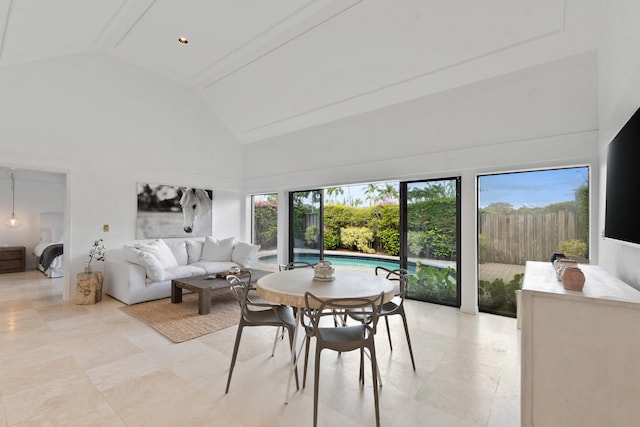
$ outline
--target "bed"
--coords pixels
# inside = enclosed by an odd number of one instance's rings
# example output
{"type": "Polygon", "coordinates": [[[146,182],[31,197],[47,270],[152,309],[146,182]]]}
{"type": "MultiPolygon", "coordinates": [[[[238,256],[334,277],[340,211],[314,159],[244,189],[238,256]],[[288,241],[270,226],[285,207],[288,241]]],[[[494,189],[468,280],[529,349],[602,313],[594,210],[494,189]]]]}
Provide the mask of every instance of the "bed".
{"type": "Polygon", "coordinates": [[[40,241],[34,248],[33,253],[37,258],[37,268],[49,278],[56,278],[63,277],[63,225],[64,217],[63,213],[56,212],[40,213],[39,223],[40,229],[40,241]]]}

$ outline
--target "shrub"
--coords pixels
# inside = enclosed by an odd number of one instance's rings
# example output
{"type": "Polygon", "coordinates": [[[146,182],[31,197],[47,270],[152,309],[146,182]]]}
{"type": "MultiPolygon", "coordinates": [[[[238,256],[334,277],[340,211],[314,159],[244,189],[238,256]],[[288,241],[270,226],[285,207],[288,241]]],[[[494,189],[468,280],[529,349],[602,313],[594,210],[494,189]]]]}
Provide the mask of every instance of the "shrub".
{"type": "Polygon", "coordinates": [[[346,249],[357,250],[366,253],[374,253],[375,251],[370,247],[374,239],[372,231],[365,227],[345,227],[340,232],[340,240],[346,249]]]}
{"type": "Polygon", "coordinates": [[[578,240],[572,240],[560,242],[559,246],[559,250],[567,256],[580,257],[586,257],[587,253],[587,245],[585,242],[578,240]]]}
{"type": "Polygon", "coordinates": [[[510,315],[515,317],[517,309],[516,302],[516,295],[515,291],[520,289],[524,275],[522,274],[516,274],[510,282],[506,283],[500,278],[491,281],[479,280],[480,305],[483,309],[506,315],[510,315]]]}
{"type": "Polygon", "coordinates": [[[409,251],[412,256],[418,257],[422,257],[426,256],[427,250],[427,246],[428,238],[426,232],[420,231],[408,231],[408,241],[409,251]]]}
{"type": "Polygon", "coordinates": [[[480,233],[479,235],[478,233],[478,255],[479,261],[480,263],[484,262],[487,250],[487,238],[485,234],[480,233]]]}
{"type": "Polygon", "coordinates": [[[409,294],[424,300],[451,303],[455,303],[457,294],[456,274],[456,270],[450,267],[442,268],[422,265],[417,261],[416,271],[415,275],[410,275],[407,289],[409,294]]]}
{"type": "Polygon", "coordinates": [[[394,256],[399,255],[400,251],[400,235],[397,230],[389,229],[378,231],[378,237],[382,243],[383,251],[388,254],[394,256]]]}
{"type": "Polygon", "coordinates": [[[334,232],[325,230],[324,235],[324,248],[327,249],[331,250],[336,249],[339,247],[340,243],[340,239],[338,235],[334,232]]]}

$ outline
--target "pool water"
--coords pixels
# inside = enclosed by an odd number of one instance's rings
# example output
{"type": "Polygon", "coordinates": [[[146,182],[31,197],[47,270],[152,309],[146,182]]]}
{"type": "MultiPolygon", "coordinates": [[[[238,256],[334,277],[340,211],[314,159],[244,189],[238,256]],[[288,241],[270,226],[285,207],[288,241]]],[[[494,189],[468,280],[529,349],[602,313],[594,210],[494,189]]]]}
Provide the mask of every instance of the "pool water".
{"type": "MultiPolygon", "coordinates": [[[[325,254],[324,259],[331,262],[334,266],[358,267],[375,269],[376,266],[381,266],[391,270],[399,268],[399,261],[394,261],[383,258],[365,257],[345,255],[329,255],[325,254]]],[[[313,263],[318,262],[318,256],[302,255],[297,255],[295,260],[313,263]]],[[[276,263],[276,255],[269,255],[260,258],[260,261],[266,263],[276,263]]],[[[415,272],[415,265],[410,265],[408,270],[412,273],[415,272]]]]}

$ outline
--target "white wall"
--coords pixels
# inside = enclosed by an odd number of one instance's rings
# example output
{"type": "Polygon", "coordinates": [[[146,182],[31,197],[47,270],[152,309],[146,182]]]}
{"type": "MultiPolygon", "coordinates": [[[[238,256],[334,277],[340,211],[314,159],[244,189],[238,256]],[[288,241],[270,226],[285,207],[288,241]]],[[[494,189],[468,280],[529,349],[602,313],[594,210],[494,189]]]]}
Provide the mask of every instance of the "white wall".
{"type": "MultiPolygon", "coordinates": [[[[600,127],[599,146],[601,151],[600,220],[598,227],[599,237],[604,229],[604,218],[606,178],[606,149],[608,144],[630,117],[640,106],[640,32],[640,27],[637,22],[640,12],[640,2],[633,0],[608,0],[602,10],[602,21],[601,42],[598,52],[598,107],[600,127]]],[[[601,239],[600,263],[602,267],[617,277],[640,290],[640,247],[636,245],[628,245],[609,239],[601,239]]],[[[637,191],[634,184],[630,189],[630,197],[637,197],[637,191]]]]}
{"type": "Polygon", "coordinates": [[[39,242],[39,214],[45,212],[64,212],[66,200],[66,178],[64,174],[45,172],[36,172],[28,170],[15,170],[15,214],[22,222],[22,226],[15,229],[6,228],[4,223],[11,213],[12,205],[10,170],[0,167],[0,246],[26,246],[26,269],[35,269],[37,260],[32,253],[34,248],[39,242]]]}
{"type": "MultiPolygon", "coordinates": [[[[590,52],[477,83],[362,115],[245,146],[245,188],[250,194],[384,180],[404,180],[462,176],[462,310],[469,312],[477,312],[476,219],[476,175],[483,173],[564,166],[590,165],[594,174],[598,176],[596,61],[596,52],[590,52]]],[[[598,208],[593,200],[592,217],[597,225],[598,208]]],[[[597,239],[591,246],[593,259],[597,260],[597,239]]],[[[598,182],[596,178],[592,183],[592,190],[597,194],[598,182]]]]}
{"type": "Polygon", "coordinates": [[[99,54],[83,54],[22,65],[0,68],[0,160],[2,166],[33,169],[55,170],[67,174],[67,189],[65,255],[68,288],[75,287],[75,274],[81,271],[92,242],[99,237],[104,238],[107,249],[118,247],[135,239],[136,182],[152,182],[213,188],[219,199],[214,198],[214,235],[222,237],[232,235],[243,237],[237,214],[232,214],[224,206],[226,202],[245,203],[241,194],[241,167],[227,159],[240,158],[241,151],[238,142],[210,113],[202,102],[187,89],[170,81],[99,54]],[[103,224],[110,224],[110,233],[102,233],[103,224]]]}

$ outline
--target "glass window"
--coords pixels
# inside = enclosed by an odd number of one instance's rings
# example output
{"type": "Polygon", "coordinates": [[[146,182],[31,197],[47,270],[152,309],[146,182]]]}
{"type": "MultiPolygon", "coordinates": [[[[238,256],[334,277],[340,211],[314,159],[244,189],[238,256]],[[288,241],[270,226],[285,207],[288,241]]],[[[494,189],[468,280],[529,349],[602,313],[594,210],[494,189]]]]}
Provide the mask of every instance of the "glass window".
{"type": "Polygon", "coordinates": [[[261,246],[258,253],[259,261],[260,259],[258,268],[274,271],[276,270],[278,224],[277,220],[278,204],[278,194],[252,195],[252,243],[261,246]]]}
{"type": "Polygon", "coordinates": [[[549,261],[553,253],[560,252],[581,262],[589,262],[589,167],[568,168],[478,176],[478,281],[479,310],[511,316],[516,316],[516,290],[520,289],[526,261],[549,261]]]}

